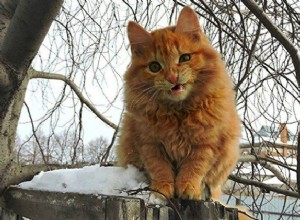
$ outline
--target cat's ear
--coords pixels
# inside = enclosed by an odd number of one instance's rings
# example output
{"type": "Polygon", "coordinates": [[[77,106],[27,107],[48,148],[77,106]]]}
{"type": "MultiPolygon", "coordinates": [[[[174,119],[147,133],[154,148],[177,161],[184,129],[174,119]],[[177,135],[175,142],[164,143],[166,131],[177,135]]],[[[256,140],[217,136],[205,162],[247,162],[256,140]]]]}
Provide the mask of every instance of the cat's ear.
{"type": "Polygon", "coordinates": [[[185,6],[180,13],[175,30],[176,33],[184,33],[193,32],[201,30],[197,14],[194,11],[194,10],[187,6],[185,6]]]}
{"type": "Polygon", "coordinates": [[[148,43],[152,41],[152,37],[150,33],[148,32],[142,27],[136,23],[132,21],[129,21],[128,26],[128,35],[129,41],[131,45],[144,44],[148,43]]]}

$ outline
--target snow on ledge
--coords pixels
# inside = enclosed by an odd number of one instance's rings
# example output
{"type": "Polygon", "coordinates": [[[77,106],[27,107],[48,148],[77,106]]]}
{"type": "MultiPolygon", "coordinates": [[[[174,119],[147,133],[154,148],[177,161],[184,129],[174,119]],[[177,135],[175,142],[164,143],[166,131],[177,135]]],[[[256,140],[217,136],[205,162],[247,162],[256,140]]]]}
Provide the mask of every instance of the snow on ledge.
{"type": "MultiPolygon", "coordinates": [[[[24,182],[19,184],[19,188],[26,189],[61,192],[69,192],[85,194],[100,194],[105,195],[128,196],[126,191],[140,189],[148,186],[147,179],[143,173],[133,166],[129,166],[128,168],[116,167],[100,167],[99,164],[76,169],[63,169],[44,172],[41,172],[30,181],[24,182]]],[[[143,192],[134,196],[143,199],[149,203],[162,204],[164,202],[148,192],[143,192]]]]}

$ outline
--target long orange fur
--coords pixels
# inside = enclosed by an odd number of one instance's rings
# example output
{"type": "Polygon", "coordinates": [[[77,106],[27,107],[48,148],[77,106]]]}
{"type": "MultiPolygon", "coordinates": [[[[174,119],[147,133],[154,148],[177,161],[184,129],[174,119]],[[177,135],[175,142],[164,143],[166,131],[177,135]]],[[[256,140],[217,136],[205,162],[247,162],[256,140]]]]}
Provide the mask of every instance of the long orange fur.
{"type": "Polygon", "coordinates": [[[130,22],[128,26],[128,33],[132,54],[132,61],[125,75],[125,98],[126,110],[123,117],[123,122],[117,150],[119,165],[126,166],[130,164],[146,171],[151,181],[151,188],[161,193],[168,198],[177,197],[184,199],[201,199],[203,185],[208,185],[215,200],[219,196],[220,187],[225,181],[237,162],[239,151],[240,122],[235,105],[235,96],[232,83],[219,54],[211,45],[201,28],[196,13],[187,6],[181,12],[176,26],[172,26],[149,33],[136,23],[130,22]],[[153,61],[158,62],[161,68],[158,72],[153,72],[150,66],[153,61]],[[179,61],[184,53],[190,55],[190,60],[179,61]]]}

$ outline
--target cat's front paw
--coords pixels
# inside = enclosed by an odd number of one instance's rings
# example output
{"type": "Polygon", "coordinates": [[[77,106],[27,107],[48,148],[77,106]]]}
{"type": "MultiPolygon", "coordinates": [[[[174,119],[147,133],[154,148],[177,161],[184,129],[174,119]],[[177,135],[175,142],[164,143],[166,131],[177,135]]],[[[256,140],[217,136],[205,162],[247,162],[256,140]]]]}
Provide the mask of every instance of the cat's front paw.
{"type": "Polygon", "coordinates": [[[162,199],[168,199],[174,197],[174,183],[166,182],[159,182],[153,181],[150,188],[154,191],[154,194],[158,197],[162,199]]]}
{"type": "Polygon", "coordinates": [[[182,199],[193,200],[199,200],[201,195],[200,186],[192,184],[193,183],[186,181],[188,182],[177,182],[175,186],[176,191],[176,195],[180,198],[182,199]]]}

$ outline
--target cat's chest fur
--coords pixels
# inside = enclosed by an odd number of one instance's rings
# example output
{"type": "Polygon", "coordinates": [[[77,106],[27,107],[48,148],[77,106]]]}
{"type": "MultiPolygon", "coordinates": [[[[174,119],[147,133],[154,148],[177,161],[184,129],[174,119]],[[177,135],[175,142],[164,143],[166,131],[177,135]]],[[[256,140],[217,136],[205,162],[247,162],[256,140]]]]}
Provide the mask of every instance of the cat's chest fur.
{"type": "Polygon", "coordinates": [[[207,112],[203,109],[183,113],[181,112],[168,111],[160,109],[154,114],[149,115],[137,123],[137,128],[139,128],[139,133],[141,137],[140,141],[145,142],[154,143],[154,146],[159,147],[168,159],[175,162],[179,162],[188,157],[195,147],[199,147],[208,142],[212,143],[218,139],[219,133],[214,125],[216,120],[208,116],[207,112]]]}

